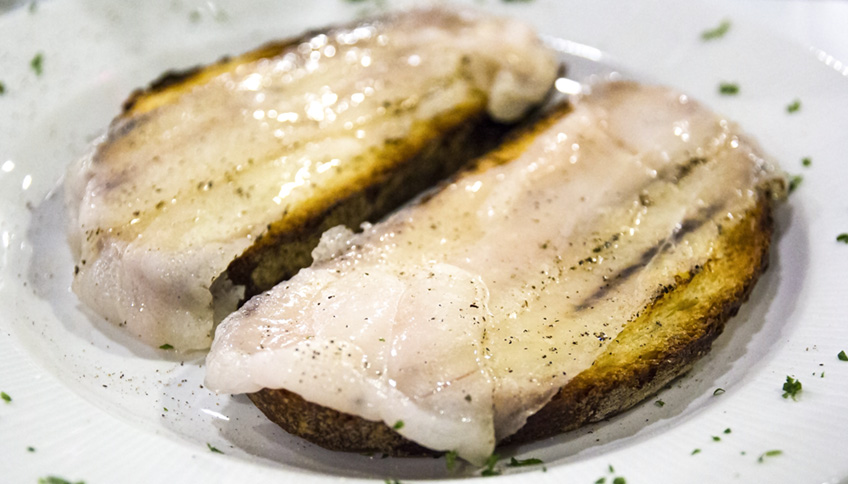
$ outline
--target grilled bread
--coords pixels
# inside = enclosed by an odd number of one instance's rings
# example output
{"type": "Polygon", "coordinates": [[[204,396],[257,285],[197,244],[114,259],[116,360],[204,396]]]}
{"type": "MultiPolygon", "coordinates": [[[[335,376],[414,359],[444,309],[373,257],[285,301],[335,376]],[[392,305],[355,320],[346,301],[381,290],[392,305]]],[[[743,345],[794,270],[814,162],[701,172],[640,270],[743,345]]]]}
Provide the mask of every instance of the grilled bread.
{"type": "Polygon", "coordinates": [[[701,357],[747,297],[767,263],[772,230],[772,203],[785,195],[785,178],[735,126],[682,94],[665,88],[621,82],[595,86],[592,94],[556,111],[529,131],[490,154],[435,193],[358,234],[336,228],[324,235],[312,266],[247,303],[220,325],[207,361],[207,387],[221,392],[246,393],[269,418],[294,434],[331,449],[382,452],[397,455],[453,451],[472,463],[482,463],[498,444],[539,439],[611,416],[646,398],[701,357]]]}
{"type": "Polygon", "coordinates": [[[123,327],[152,346],[168,345],[183,350],[207,348],[211,342],[214,315],[232,312],[240,300],[270,287],[311,263],[310,253],[324,230],[339,224],[354,225],[379,218],[496,143],[507,126],[544,98],[558,73],[557,59],[523,23],[469,12],[432,9],[411,11],[309,34],[192,71],[168,74],[149,88],[135,93],[94,151],[69,169],[66,179],[71,244],[77,265],[73,288],[81,300],[106,319],[123,327]]]}

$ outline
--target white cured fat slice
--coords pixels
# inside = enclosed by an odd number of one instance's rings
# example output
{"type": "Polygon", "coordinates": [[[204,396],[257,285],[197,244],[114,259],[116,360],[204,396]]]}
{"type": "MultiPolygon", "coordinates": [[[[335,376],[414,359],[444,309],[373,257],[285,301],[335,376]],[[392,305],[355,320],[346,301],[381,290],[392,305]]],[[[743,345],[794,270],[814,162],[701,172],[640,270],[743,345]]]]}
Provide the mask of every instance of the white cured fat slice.
{"type": "Polygon", "coordinates": [[[251,247],[270,225],[291,215],[297,207],[332,204],[332,197],[372,176],[362,159],[394,141],[444,129],[442,117],[486,110],[497,121],[514,121],[545,96],[557,75],[558,60],[525,23],[468,11],[434,10],[405,12],[311,35],[275,56],[247,62],[192,87],[178,97],[148,111],[119,117],[93,152],[69,168],[66,180],[71,245],[77,266],[73,289],[92,310],[153,346],[168,345],[184,350],[208,348],[213,335],[213,290],[218,289],[223,313],[234,310],[241,293],[220,277],[234,259],[251,247]]]}

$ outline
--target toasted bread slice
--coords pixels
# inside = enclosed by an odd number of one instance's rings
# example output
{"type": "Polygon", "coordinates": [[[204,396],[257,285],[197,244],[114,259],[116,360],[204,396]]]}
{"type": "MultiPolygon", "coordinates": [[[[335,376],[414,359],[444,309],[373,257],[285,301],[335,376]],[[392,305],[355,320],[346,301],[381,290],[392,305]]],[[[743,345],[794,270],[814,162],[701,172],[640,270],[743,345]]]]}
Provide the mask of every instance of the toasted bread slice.
{"type": "Polygon", "coordinates": [[[553,435],[614,414],[632,406],[687,369],[703,354],[746,298],[768,261],[773,201],[785,195],[785,177],[730,123],[674,90],[629,83],[598,85],[570,111],[563,107],[518,138],[490,154],[435,193],[355,236],[336,230],[324,235],[314,266],[252,300],[221,324],[207,362],[207,386],[218,391],[247,394],[269,418],[289,431],[331,449],[384,452],[399,455],[453,450],[472,463],[482,463],[498,443],[527,441],[553,435]]]}
{"type": "Polygon", "coordinates": [[[523,23],[479,14],[435,9],[411,11],[309,34],[184,73],[169,73],[146,90],[135,92],[94,152],[70,168],[66,180],[71,243],[78,266],[73,287],[82,300],[97,312],[153,346],[169,345],[181,350],[206,348],[211,343],[214,311],[224,315],[236,308],[237,301],[272,286],[311,262],[310,253],[323,231],[337,224],[357,225],[380,217],[443,178],[496,142],[507,126],[544,98],[558,72],[556,56],[523,23]]]}
{"type": "MultiPolygon", "coordinates": [[[[755,283],[768,264],[768,254],[773,227],[771,194],[764,190],[760,203],[735,223],[731,223],[716,242],[714,255],[701,267],[659,290],[654,300],[616,338],[590,368],[585,369],[560,389],[546,405],[528,419],[520,430],[500,441],[499,445],[522,443],[546,438],[608,418],[628,409],[657,392],[673,379],[689,370],[693,363],[709,352],[712,343],[721,333],[726,323],[747,299],[755,283]]],[[[247,396],[268,418],[290,433],[331,450],[362,452],[377,452],[395,456],[431,455],[438,453],[402,436],[387,423],[367,420],[307,401],[289,390],[264,388],[247,396]]]]}

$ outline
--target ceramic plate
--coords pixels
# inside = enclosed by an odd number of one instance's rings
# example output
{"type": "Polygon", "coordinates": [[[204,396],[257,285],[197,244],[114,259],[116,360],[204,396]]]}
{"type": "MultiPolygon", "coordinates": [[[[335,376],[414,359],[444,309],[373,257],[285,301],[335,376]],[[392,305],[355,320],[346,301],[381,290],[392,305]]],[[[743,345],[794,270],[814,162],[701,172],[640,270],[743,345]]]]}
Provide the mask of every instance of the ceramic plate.
{"type": "MultiPolygon", "coordinates": [[[[188,67],[249,49],[267,41],[376,11],[393,2],[331,0],[232,2],[165,0],[138,2],[83,0],[44,2],[12,8],[0,18],[0,198],[0,388],[12,401],[0,403],[0,481],[29,484],[51,475],[88,483],[312,482],[474,478],[480,471],[466,466],[448,473],[443,459],[400,459],[329,452],[290,436],[271,424],[243,397],[216,396],[203,388],[203,354],[178,357],[168,352],[146,348],[84,309],[69,289],[73,264],[64,238],[62,171],[104,130],[130,92],[169,69],[188,67]]],[[[848,364],[836,356],[848,347],[848,245],[837,242],[837,235],[848,231],[848,162],[844,131],[848,125],[848,68],[824,54],[811,51],[742,19],[733,19],[725,37],[704,42],[700,32],[721,24],[726,13],[690,2],[534,1],[533,2],[473,1],[474,6],[530,21],[559,48],[573,67],[568,76],[583,82],[613,74],[676,87],[740,123],[790,173],[804,179],[776,214],[777,232],[770,268],[708,355],[686,375],[635,408],[615,418],[546,441],[501,450],[503,457],[540,458],[545,464],[515,469],[499,464],[500,482],[587,483],[623,477],[628,483],[729,482],[844,482],[848,475],[848,364]],[[804,384],[797,400],[781,397],[787,375],[804,384]],[[721,82],[735,82],[741,89],[735,97],[718,94],[721,82]],[[786,107],[797,98],[801,107],[791,114],[786,107]]]]}

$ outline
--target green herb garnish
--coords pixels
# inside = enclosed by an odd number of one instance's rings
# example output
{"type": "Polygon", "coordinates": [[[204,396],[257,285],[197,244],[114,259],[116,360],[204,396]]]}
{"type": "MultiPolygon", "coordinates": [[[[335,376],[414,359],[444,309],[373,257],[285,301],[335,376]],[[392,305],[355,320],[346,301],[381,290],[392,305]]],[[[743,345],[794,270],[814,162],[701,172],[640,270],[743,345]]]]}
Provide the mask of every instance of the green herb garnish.
{"type": "Polygon", "coordinates": [[[725,19],[715,28],[706,30],[701,33],[701,40],[707,41],[717,39],[722,37],[729,31],[731,24],[729,20],[725,19]]]}
{"type": "Polygon", "coordinates": [[[600,477],[600,478],[596,480],[594,484],[605,484],[606,480],[606,477],[600,477]]]}
{"type": "Polygon", "coordinates": [[[783,385],[784,392],[782,396],[785,398],[792,397],[793,400],[796,400],[796,396],[802,389],[802,385],[800,381],[795,379],[790,376],[786,376],[786,381],[783,385]]]}
{"type": "Polygon", "coordinates": [[[217,448],[213,446],[209,443],[207,443],[207,446],[210,451],[214,453],[224,454],[222,451],[217,448]]]}
{"type": "Polygon", "coordinates": [[[38,484],[86,484],[82,481],[73,482],[60,477],[52,476],[47,476],[49,477],[39,478],[38,484]]]}
{"type": "Polygon", "coordinates": [[[717,396],[725,393],[725,390],[722,388],[716,388],[713,393],[714,396],[717,396]]]}
{"type": "Polygon", "coordinates": [[[445,453],[445,457],[446,463],[446,467],[448,471],[453,471],[456,466],[457,455],[457,451],[453,450],[445,453]]]}
{"type": "Polygon", "coordinates": [[[795,191],[803,180],[803,177],[800,175],[794,175],[790,177],[789,182],[788,189],[789,193],[791,193],[795,191]]]}
{"type": "Polygon", "coordinates": [[[840,233],[836,238],[836,239],[838,242],[842,242],[848,244],[848,233],[840,233]]]}
{"type": "Polygon", "coordinates": [[[783,452],[780,450],[770,450],[765,452],[758,457],[758,462],[762,463],[763,462],[765,457],[771,457],[781,455],[783,452]]]}
{"type": "Polygon", "coordinates": [[[0,83],[0,95],[4,94],[5,92],[5,86],[1,81],[0,83]]]}
{"type": "Polygon", "coordinates": [[[485,463],[485,467],[481,473],[481,476],[485,476],[487,477],[492,476],[496,476],[502,473],[494,468],[500,457],[498,454],[491,454],[487,459],[485,463]]]}
{"type": "Polygon", "coordinates": [[[0,391],[0,398],[7,403],[11,403],[12,399],[8,394],[2,391],[0,391]]]}
{"type": "Polygon", "coordinates": [[[543,460],[536,458],[530,458],[522,460],[515,459],[514,457],[511,457],[507,467],[519,467],[530,466],[534,465],[543,464],[543,460]]]}
{"type": "Polygon", "coordinates": [[[402,420],[397,420],[393,426],[393,429],[398,430],[403,428],[404,427],[404,423],[402,420]]]}
{"type": "Polygon", "coordinates": [[[658,407],[663,407],[665,404],[665,402],[661,400],[658,400],[653,403],[658,407]]]}
{"type": "Polygon", "coordinates": [[[44,58],[42,53],[37,53],[30,62],[30,66],[37,76],[41,76],[43,72],[43,62],[44,58]]]}
{"type": "Polygon", "coordinates": [[[28,446],[27,449],[28,452],[33,453],[37,450],[32,446],[28,446]]]}
{"type": "Polygon", "coordinates": [[[159,349],[166,350],[170,350],[175,348],[170,344],[167,343],[160,346],[159,349]]]}
{"type": "Polygon", "coordinates": [[[626,482],[625,478],[618,476],[620,477],[615,477],[613,480],[613,484],[626,484],[626,482]]]}
{"type": "Polygon", "coordinates": [[[811,166],[812,161],[810,157],[806,157],[802,158],[801,162],[803,166],[807,167],[811,166]]]}
{"type": "Polygon", "coordinates": [[[788,105],[787,104],[786,110],[788,113],[792,113],[796,112],[800,109],[801,105],[801,104],[800,100],[796,99],[793,102],[788,105]]]}
{"type": "Polygon", "coordinates": [[[609,466],[608,464],[608,469],[610,473],[614,473],[615,472],[614,467],[610,464],[609,466]]]}
{"type": "MultiPolygon", "coordinates": [[[[844,350],[843,350],[839,352],[837,356],[840,361],[848,361],[848,354],[847,356],[844,350]]],[[[848,234],[842,234],[846,236],[846,239],[848,239],[848,234]]],[[[845,240],[845,242],[848,242],[848,240],[845,240]]]]}
{"type": "Polygon", "coordinates": [[[723,432],[725,434],[729,434],[731,433],[731,429],[730,428],[726,428],[723,432]]]}
{"type": "Polygon", "coordinates": [[[385,479],[384,482],[386,484],[401,484],[401,482],[400,481],[396,479],[392,480],[388,479],[385,479]]]}
{"type": "Polygon", "coordinates": [[[695,455],[700,453],[701,451],[701,449],[699,448],[695,448],[691,453],[691,455],[695,455]]]}
{"type": "Polygon", "coordinates": [[[722,82],[719,86],[719,93],[723,95],[735,95],[739,93],[740,89],[738,84],[734,83],[722,82]]]}

